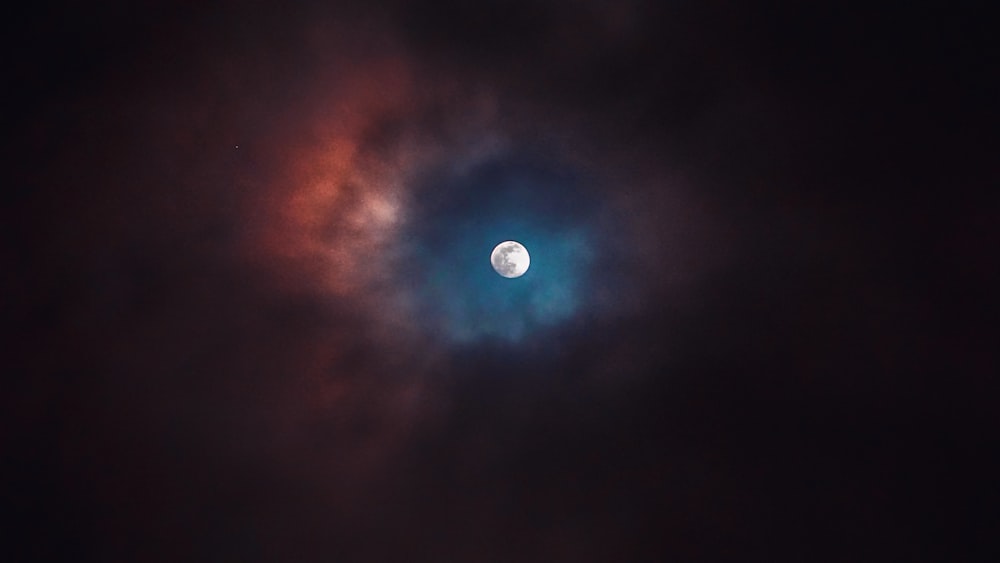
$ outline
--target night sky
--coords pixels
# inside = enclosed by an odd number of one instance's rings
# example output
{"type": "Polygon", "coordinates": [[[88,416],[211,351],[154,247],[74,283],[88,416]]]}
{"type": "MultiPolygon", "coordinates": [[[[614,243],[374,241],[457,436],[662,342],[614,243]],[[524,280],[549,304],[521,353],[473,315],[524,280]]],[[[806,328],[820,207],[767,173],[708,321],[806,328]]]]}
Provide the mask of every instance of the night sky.
{"type": "Polygon", "coordinates": [[[985,561],[1000,542],[1000,468],[991,458],[1000,439],[998,277],[1000,190],[996,26],[980,11],[957,4],[637,1],[247,2],[105,2],[10,8],[3,22],[3,140],[0,443],[0,560],[99,562],[338,562],[985,561]],[[490,250],[503,240],[519,240],[532,254],[525,276],[507,280],[491,270],[490,250]]]}

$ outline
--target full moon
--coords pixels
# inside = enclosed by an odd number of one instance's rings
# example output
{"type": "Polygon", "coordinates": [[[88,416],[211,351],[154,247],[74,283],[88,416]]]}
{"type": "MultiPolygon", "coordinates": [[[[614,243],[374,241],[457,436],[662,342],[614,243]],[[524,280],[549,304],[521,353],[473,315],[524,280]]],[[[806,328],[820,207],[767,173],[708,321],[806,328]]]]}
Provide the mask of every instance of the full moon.
{"type": "Polygon", "coordinates": [[[495,271],[500,275],[506,278],[516,278],[521,276],[529,269],[530,259],[527,249],[522,245],[515,241],[506,241],[497,245],[493,250],[491,256],[491,263],[495,271]]]}

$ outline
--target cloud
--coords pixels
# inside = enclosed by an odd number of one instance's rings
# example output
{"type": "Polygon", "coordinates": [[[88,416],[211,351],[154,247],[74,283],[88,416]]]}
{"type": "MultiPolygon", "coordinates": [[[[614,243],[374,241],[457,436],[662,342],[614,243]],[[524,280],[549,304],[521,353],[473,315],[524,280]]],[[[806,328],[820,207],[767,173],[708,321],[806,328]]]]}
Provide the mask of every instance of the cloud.
{"type": "Polygon", "coordinates": [[[455,342],[472,342],[486,337],[517,342],[549,326],[565,322],[586,306],[586,288],[590,282],[594,245],[602,235],[596,222],[597,207],[582,180],[574,177],[566,166],[555,162],[539,163],[518,154],[498,153],[490,160],[460,173],[432,171],[414,183],[415,198],[410,221],[400,233],[404,249],[397,275],[400,287],[408,288],[408,298],[418,305],[414,318],[423,328],[455,342]],[[527,247],[532,257],[532,267],[523,277],[512,280],[501,278],[490,268],[489,251],[502,240],[517,240],[527,247]]]}
{"type": "MultiPolygon", "coordinates": [[[[917,536],[908,502],[941,483],[917,468],[914,488],[869,475],[914,475],[926,436],[937,436],[945,459],[982,449],[969,438],[941,437],[942,395],[978,421],[992,420],[985,380],[957,381],[954,365],[992,374],[986,332],[958,324],[984,315],[974,300],[990,292],[976,242],[989,238],[989,200],[951,192],[940,198],[917,194],[922,186],[980,185],[982,113],[964,121],[951,112],[968,99],[919,87],[921,74],[897,67],[906,43],[870,58],[885,26],[861,31],[866,46],[844,52],[838,13],[805,23],[731,5],[585,2],[306,3],[271,8],[252,1],[178,8],[162,17],[104,19],[92,26],[62,22],[75,38],[39,60],[78,61],[81,71],[18,64],[17,77],[31,80],[12,116],[12,210],[1,224],[12,382],[4,396],[2,433],[13,445],[9,499],[32,546],[72,552],[65,559],[396,560],[424,552],[432,560],[479,560],[485,551],[509,560],[668,559],[679,551],[717,560],[719,534],[735,539],[733,551],[773,559],[767,547],[790,544],[797,555],[841,537],[875,518],[904,543],[917,536]],[[526,244],[533,262],[524,278],[505,280],[490,269],[489,251],[507,238],[526,244]],[[964,360],[952,362],[941,349],[961,350],[964,360]],[[977,292],[957,291],[957,276],[977,292]]],[[[927,511],[955,514],[945,502],[927,511]]]]}

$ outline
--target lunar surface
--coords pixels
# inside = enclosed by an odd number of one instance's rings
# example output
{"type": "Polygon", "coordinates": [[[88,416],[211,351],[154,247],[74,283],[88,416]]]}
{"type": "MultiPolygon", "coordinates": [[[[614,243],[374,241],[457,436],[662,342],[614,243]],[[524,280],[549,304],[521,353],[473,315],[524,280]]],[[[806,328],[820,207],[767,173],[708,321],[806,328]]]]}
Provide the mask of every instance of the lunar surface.
{"type": "Polygon", "coordinates": [[[515,241],[506,241],[497,245],[493,250],[491,256],[491,262],[495,271],[502,276],[508,278],[516,278],[521,276],[528,270],[530,263],[530,258],[527,249],[522,245],[515,241]]]}

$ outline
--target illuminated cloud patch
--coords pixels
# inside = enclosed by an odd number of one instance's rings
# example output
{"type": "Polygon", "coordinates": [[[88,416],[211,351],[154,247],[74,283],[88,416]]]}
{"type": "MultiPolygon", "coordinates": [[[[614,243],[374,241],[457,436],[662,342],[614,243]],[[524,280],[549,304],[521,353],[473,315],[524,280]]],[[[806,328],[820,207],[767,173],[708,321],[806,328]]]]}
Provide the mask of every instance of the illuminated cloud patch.
{"type": "Polygon", "coordinates": [[[599,262],[601,233],[596,220],[599,202],[588,193],[586,180],[579,172],[559,162],[502,153],[471,168],[428,173],[416,183],[412,222],[401,232],[403,255],[397,275],[408,279],[415,316],[424,329],[458,344],[487,340],[517,342],[537,332],[568,322],[588,307],[594,269],[599,262]],[[524,276],[514,279],[503,278],[494,271],[489,260],[490,251],[502,240],[519,240],[531,253],[532,265],[524,276]]]}

